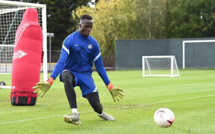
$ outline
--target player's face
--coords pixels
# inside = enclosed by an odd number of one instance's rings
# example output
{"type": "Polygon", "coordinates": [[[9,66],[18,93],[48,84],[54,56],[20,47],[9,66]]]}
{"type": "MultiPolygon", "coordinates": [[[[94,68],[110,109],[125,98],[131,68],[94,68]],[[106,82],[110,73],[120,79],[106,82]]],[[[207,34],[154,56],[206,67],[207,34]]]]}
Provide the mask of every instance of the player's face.
{"type": "Polygon", "coordinates": [[[90,20],[84,19],[83,21],[82,19],[79,25],[79,31],[82,35],[87,37],[88,36],[89,36],[93,26],[93,24],[92,20],[90,20]]]}

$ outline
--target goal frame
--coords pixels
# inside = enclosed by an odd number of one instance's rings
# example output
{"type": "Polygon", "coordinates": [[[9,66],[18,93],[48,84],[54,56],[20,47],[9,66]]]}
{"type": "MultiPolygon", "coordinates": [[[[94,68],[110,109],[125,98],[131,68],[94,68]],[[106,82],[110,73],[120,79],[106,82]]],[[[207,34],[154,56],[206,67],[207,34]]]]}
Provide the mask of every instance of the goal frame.
{"type": "MultiPolygon", "coordinates": [[[[47,17],[46,9],[46,5],[44,4],[39,4],[29,3],[23,2],[11,1],[1,0],[0,3],[1,4],[10,5],[21,6],[25,6],[27,9],[27,7],[42,8],[42,23],[43,39],[43,49],[44,53],[43,60],[43,71],[42,69],[43,75],[43,80],[45,80],[46,81],[48,76],[47,71],[47,20],[46,15],[47,17]]],[[[0,89],[11,88],[11,86],[1,86],[0,89]]]]}
{"type": "Polygon", "coordinates": [[[186,41],[182,41],[182,62],[183,66],[182,64],[183,69],[185,69],[185,48],[186,46],[185,47],[186,43],[199,43],[210,42],[208,43],[213,42],[215,43],[215,40],[184,40],[186,41]]]}
{"type": "MultiPolygon", "coordinates": [[[[156,76],[161,77],[165,76],[176,77],[180,76],[179,72],[178,67],[175,56],[173,55],[163,55],[165,56],[159,55],[161,56],[142,56],[142,75],[143,77],[156,76]],[[171,74],[169,75],[160,75],[154,74],[146,75],[145,70],[145,58],[161,58],[159,59],[164,58],[171,58],[171,74]],[[174,74],[174,65],[173,67],[174,64],[174,60],[175,61],[175,65],[177,72],[177,74],[178,75],[174,74]]],[[[149,71],[150,73],[150,70],[149,71]]]]}

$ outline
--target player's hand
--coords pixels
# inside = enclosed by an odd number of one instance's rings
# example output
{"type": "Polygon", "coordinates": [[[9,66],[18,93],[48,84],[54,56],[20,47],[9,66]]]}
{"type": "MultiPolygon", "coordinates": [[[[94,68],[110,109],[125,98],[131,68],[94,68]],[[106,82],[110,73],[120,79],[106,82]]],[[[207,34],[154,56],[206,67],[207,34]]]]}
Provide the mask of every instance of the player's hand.
{"type": "Polygon", "coordinates": [[[118,87],[114,86],[110,83],[107,85],[107,87],[109,90],[111,94],[114,101],[114,102],[119,101],[121,100],[119,99],[121,99],[125,96],[120,92],[123,92],[123,90],[118,87]]]}
{"type": "Polygon", "coordinates": [[[53,82],[54,81],[52,77],[51,77],[46,81],[42,81],[37,83],[36,86],[33,87],[33,89],[38,89],[33,92],[38,94],[36,95],[43,97],[45,94],[50,88],[53,82]]]}

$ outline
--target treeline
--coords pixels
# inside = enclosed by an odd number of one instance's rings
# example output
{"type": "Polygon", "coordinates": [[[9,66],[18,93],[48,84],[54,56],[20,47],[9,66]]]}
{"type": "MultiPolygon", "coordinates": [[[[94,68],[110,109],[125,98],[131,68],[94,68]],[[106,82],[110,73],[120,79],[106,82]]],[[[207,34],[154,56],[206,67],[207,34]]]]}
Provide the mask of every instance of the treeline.
{"type": "Polygon", "coordinates": [[[47,26],[48,32],[53,32],[55,36],[52,41],[52,49],[60,49],[64,38],[70,33],[74,32],[77,28],[81,14],[88,14],[93,17],[94,25],[93,30],[91,35],[95,37],[99,43],[103,56],[108,58],[114,64],[115,50],[115,39],[150,39],[179,38],[214,37],[215,33],[215,0],[97,0],[94,8],[87,6],[87,3],[91,0],[24,0],[26,1],[34,3],[38,2],[47,5],[47,26]]]}

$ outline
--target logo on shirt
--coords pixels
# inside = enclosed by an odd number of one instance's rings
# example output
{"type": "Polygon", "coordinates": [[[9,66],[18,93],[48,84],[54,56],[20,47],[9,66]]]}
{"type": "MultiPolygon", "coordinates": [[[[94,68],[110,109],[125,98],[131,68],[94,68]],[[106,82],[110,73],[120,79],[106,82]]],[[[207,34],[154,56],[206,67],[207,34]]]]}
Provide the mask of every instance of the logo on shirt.
{"type": "Polygon", "coordinates": [[[19,59],[28,54],[20,50],[16,51],[18,52],[14,52],[13,59],[19,59]]]}
{"type": "Polygon", "coordinates": [[[92,45],[90,43],[88,46],[88,49],[92,49],[92,45]]]}

